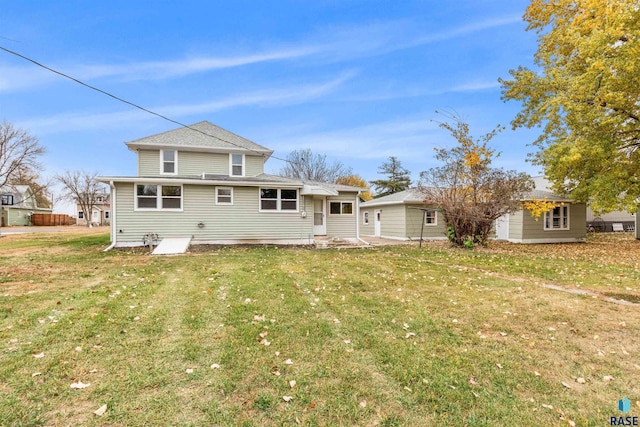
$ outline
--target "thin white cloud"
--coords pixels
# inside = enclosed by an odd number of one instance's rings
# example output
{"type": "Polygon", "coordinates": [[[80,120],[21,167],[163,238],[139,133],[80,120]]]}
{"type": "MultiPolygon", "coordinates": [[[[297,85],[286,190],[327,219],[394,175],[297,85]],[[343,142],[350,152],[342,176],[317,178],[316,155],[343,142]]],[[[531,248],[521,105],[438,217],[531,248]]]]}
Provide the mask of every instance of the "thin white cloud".
{"type": "Polygon", "coordinates": [[[306,148],[328,155],[342,158],[365,159],[385,159],[392,155],[401,158],[432,157],[434,144],[430,143],[430,138],[437,134],[438,125],[426,118],[418,117],[383,122],[328,132],[321,132],[300,133],[293,135],[263,135],[263,143],[276,151],[279,157],[284,157],[289,152],[297,149],[306,148]]]}
{"type": "MultiPolygon", "coordinates": [[[[90,81],[101,78],[114,78],[127,81],[154,80],[181,77],[197,73],[269,62],[292,60],[304,58],[315,58],[322,63],[346,61],[361,58],[386,54],[395,51],[447,40],[468,35],[489,29],[521,22],[521,17],[513,15],[488,19],[467,25],[426,34],[411,21],[398,21],[358,26],[328,27],[314,33],[305,40],[283,47],[275,47],[264,51],[224,57],[202,55],[166,61],[146,61],[123,64],[70,65],[48,63],[51,67],[81,80],[90,81]]],[[[0,92],[13,92],[59,81],[64,78],[29,65],[25,66],[0,65],[0,92]]]]}
{"type": "MultiPolygon", "coordinates": [[[[190,104],[178,104],[150,107],[151,110],[176,120],[192,115],[197,115],[219,111],[232,108],[250,106],[267,107],[299,104],[316,100],[330,93],[350,79],[355,75],[355,71],[348,71],[336,78],[321,84],[293,86],[240,94],[231,97],[209,102],[190,104]]],[[[107,129],[112,126],[122,126],[157,117],[137,109],[113,113],[91,114],[69,113],[27,120],[18,124],[22,127],[27,128],[40,135],[60,132],[81,131],[92,129],[107,129]]]]}

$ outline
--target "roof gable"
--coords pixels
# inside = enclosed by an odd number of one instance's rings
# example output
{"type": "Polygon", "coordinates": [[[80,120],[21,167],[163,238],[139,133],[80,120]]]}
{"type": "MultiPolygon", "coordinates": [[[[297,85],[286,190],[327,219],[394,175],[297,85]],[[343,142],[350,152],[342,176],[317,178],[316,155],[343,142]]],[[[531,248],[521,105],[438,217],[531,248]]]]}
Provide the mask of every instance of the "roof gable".
{"type": "Polygon", "coordinates": [[[251,153],[268,157],[273,153],[273,151],[207,121],[203,121],[192,125],[168,131],[129,142],[125,144],[133,151],[140,149],[151,148],[170,148],[188,151],[223,152],[234,152],[247,154],[251,153]]]}

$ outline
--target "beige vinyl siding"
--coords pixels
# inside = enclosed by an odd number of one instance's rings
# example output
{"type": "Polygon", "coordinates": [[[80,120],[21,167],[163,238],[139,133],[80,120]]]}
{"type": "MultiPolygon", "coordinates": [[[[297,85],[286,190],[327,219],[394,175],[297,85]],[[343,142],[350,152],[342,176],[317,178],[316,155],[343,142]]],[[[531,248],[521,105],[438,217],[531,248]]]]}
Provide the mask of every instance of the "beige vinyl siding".
{"type": "Polygon", "coordinates": [[[511,213],[509,217],[509,232],[508,239],[513,242],[532,243],[582,241],[586,236],[586,204],[576,204],[566,203],[569,207],[569,230],[554,229],[552,230],[544,230],[544,217],[542,216],[536,221],[531,215],[529,211],[523,210],[511,213]]]}
{"type": "MultiPolygon", "coordinates": [[[[421,234],[421,229],[424,218],[424,211],[420,209],[425,207],[422,205],[407,205],[405,214],[406,230],[405,236],[414,239],[419,239],[421,234]]],[[[446,226],[443,218],[439,212],[436,212],[436,225],[424,225],[422,232],[423,239],[440,238],[446,237],[446,226]]]]}
{"type": "Polygon", "coordinates": [[[264,173],[264,165],[265,159],[263,156],[245,155],[245,175],[250,177],[259,175],[264,173]]]}
{"type": "Polygon", "coordinates": [[[360,220],[360,234],[364,236],[374,236],[374,216],[375,208],[371,207],[372,208],[361,208],[359,222],[360,220]],[[368,212],[369,223],[367,224],[364,223],[364,212],[368,212]]]}
{"type": "Polygon", "coordinates": [[[380,209],[381,213],[380,230],[381,228],[381,237],[389,237],[407,239],[406,230],[406,207],[403,205],[386,205],[374,209],[380,209]]]}
{"type": "MultiPolygon", "coordinates": [[[[523,238],[523,221],[525,211],[521,210],[516,212],[512,212],[509,216],[509,232],[508,236],[509,240],[518,240],[523,238]]],[[[540,227],[544,227],[543,226],[542,220],[539,220],[540,227]]],[[[530,216],[529,212],[526,214],[530,216]]]]}
{"type": "MultiPolygon", "coordinates": [[[[194,241],[284,239],[310,239],[313,235],[313,226],[312,217],[302,218],[299,212],[259,212],[258,187],[233,187],[233,205],[215,205],[215,186],[183,185],[183,211],[134,211],[134,183],[117,183],[116,239],[118,243],[129,242],[140,242],[145,233],[157,233],[160,238],[171,237],[186,237],[193,236],[194,241]],[[203,223],[205,227],[199,228],[198,223],[203,223]]],[[[308,200],[305,205],[299,204],[300,210],[313,208],[308,200]]]]}
{"type": "Polygon", "coordinates": [[[200,176],[204,173],[211,174],[228,175],[229,167],[229,158],[228,154],[214,153],[190,152],[188,151],[178,151],[178,174],[181,176],[195,175],[200,176]]]}
{"type": "Polygon", "coordinates": [[[160,150],[138,150],[138,176],[160,176],[160,150]]]}
{"type": "Polygon", "coordinates": [[[525,240],[534,239],[560,239],[573,238],[578,239],[586,237],[586,204],[576,204],[566,203],[569,207],[569,230],[561,230],[557,229],[551,230],[544,230],[544,218],[542,217],[537,221],[527,212],[523,214],[522,238],[525,240]]]}
{"type": "MultiPolygon", "coordinates": [[[[177,159],[178,161],[177,174],[181,176],[201,176],[202,173],[224,175],[229,175],[230,158],[228,153],[211,153],[187,151],[178,151],[177,159]]],[[[138,150],[138,176],[164,176],[160,172],[160,150],[138,150]]],[[[264,157],[260,156],[245,155],[245,176],[256,176],[264,172],[264,157]]]]}
{"type": "Polygon", "coordinates": [[[338,196],[327,197],[326,202],[326,206],[327,214],[326,218],[327,228],[327,236],[331,237],[352,238],[356,238],[357,236],[356,228],[358,219],[357,214],[357,204],[356,193],[346,193],[338,196]],[[330,202],[338,202],[338,201],[351,202],[353,203],[353,214],[342,214],[338,215],[330,213],[330,202]]]}

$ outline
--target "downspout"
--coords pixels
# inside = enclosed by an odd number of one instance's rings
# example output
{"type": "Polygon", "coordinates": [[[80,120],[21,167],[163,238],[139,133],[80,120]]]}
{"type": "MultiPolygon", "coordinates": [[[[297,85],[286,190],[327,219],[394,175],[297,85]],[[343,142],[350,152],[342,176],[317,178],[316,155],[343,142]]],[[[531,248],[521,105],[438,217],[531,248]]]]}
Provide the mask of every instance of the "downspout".
{"type": "Polygon", "coordinates": [[[110,206],[111,220],[110,232],[111,236],[111,243],[108,247],[104,249],[104,252],[108,251],[114,248],[116,244],[116,217],[115,213],[116,203],[116,189],[113,181],[110,181],[109,185],[111,190],[111,202],[110,206]]]}
{"type": "Polygon", "coordinates": [[[360,219],[360,197],[361,191],[358,191],[356,198],[356,239],[361,242],[367,245],[371,244],[360,238],[360,229],[359,225],[360,219]]]}

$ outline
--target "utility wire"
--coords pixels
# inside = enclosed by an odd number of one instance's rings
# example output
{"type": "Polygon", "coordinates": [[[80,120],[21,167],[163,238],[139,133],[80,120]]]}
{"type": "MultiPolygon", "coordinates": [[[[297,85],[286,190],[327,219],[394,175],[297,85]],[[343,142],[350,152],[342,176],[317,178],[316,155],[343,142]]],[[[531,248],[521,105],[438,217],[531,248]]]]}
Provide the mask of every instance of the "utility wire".
{"type": "MultiPolygon", "coordinates": [[[[221,141],[240,148],[254,152],[262,156],[266,156],[262,152],[237,144],[233,142],[214,135],[212,135],[166,116],[127,100],[101,89],[86,83],[76,78],[47,66],[37,61],[4,47],[0,46],[0,49],[8,53],[16,56],[44,69],[75,82],[90,89],[98,92],[109,97],[152,115],[153,115],[180,126],[200,133],[206,136],[217,139],[221,141]]],[[[272,158],[294,164],[296,163],[290,160],[277,157],[272,155],[272,158]]]]}

